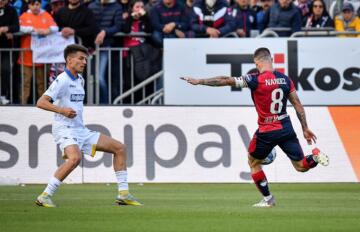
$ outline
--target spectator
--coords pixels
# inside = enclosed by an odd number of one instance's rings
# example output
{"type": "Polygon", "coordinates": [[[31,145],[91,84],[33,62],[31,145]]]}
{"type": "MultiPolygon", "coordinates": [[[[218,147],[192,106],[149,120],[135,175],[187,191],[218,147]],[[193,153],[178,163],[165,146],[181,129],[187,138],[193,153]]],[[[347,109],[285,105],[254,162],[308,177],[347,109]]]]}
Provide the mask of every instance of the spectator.
{"type": "Polygon", "coordinates": [[[190,12],[194,12],[193,11],[194,0],[186,0],[185,3],[185,8],[188,15],[190,12]]]}
{"type": "Polygon", "coordinates": [[[229,32],[229,27],[227,27],[225,22],[228,5],[227,0],[198,0],[194,2],[194,7],[195,16],[192,25],[192,29],[195,33],[197,37],[206,37],[217,38],[225,35],[229,32]]]}
{"type": "Polygon", "coordinates": [[[256,18],[257,16],[257,26],[260,32],[260,33],[265,29],[266,25],[265,14],[270,7],[274,4],[274,0],[261,0],[261,4],[262,10],[258,12],[256,18]]]}
{"type": "Polygon", "coordinates": [[[50,3],[50,10],[49,8],[50,12],[49,12],[54,18],[54,16],[59,10],[65,6],[65,1],[63,0],[51,0],[50,3]]]}
{"type": "Polygon", "coordinates": [[[152,39],[156,46],[162,47],[163,39],[166,38],[181,38],[185,37],[184,32],[188,30],[189,26],[186,18],[185,7],[183,6],[175,0],[163,0],[159,3],[151,10],[150,15],[153,28],[152,39]]]}
{"type": "Polygon", "coordinates": [[[160,2],[160,0],[148,0],[148,1],[145,6],[145,11],[149,14],[151,10],[154,6],[160,2]]]}
{"type": "Polygon", "coordinates": [[[258,0],[250,0],[250,8],[257,13],[261,11],[262,11],[262,7],[258,0]]]}
{"type": "MultiPolygon", "coordinates": [[[[52,85],[50,84],[55,80],[57,76],[65,70],[65,63],[59,63],[57,64],[51,64],[51,66],[49,72],[48,85],[52,85]]],[[[58,11],[65,6],[65,1],[63,0],[51,0],[49,6],[47,10],[47,12],[51,14],[51,15],[54,19],[56,22],[56,20],[55,16],[58,11]]]]}
{"type": "Polygon", "coordinates": [[[314,0],[310,5],[310,11],[309,15],[305,18],[303,22],[303,26],[307,28],[317,28],[330,27],[334,27],[334,23],[326,9],[326,6],[324,0],[314,0]]]}
{"type": "Polygon", "coordinates": [[[100,32],[99,28],[98,28],[96,23],[95,18],[91,10],[86,7],[85,5],[81,4],[81,0],[68,0],[68,5],[59,10],[56,14],[54,18],[61,32],[62,36],[67,38],[72,35],[80,38],[84,46],[88,48],[94,48],[94,43],[96,35],[100,32]]]}
{"type": "Polygon", "coordinates": [[[311,0],[295,0],[294,3],[295,5],[299,10],[303,21],[309,14],[310,12],[310,4],[311,0]]]}
{"type": "Polygon", "coordinates": [[[123,10],[122,17],[124,21],[127,17],[128,19],[129,13],[128,14],[129,4],[129,0],[118,0],[118,2],[122,7],[123,10]]]}
{"type": "Polygon", "coordinates": [[[16,10],[17,14],[20,15],[28,10],[28,1],[26,0],[15,0],[14,2],[13,0],[13,5],[16,10]]]}
{"type": "MultiPolygon", "coordinates": [[[[90,3],[89,8],[94,14],[97,25],[100,30],[95,39],[95,44],[100,46],[103,48],[110,48],[114,42],[113,35],[120,31],[123,23],[122,14],[122,8],[120,4],[115,0],[97,0],[94,2],[90,3]]],[[[99,75],[100,93],[100,103],[109,103],[111,98],[108,93],[108,85],[106,76],[108,61],[109,53],[110,51],[106,50],[102,50],[98,58],[100,61],[99,75]]],[[[119,80],[114,80],[118,77],[113,77],[114,82],[119,80]]],[[[108,73],[109,76],[112,73],[108,73]]]]}
{"type": "MultiPolygon", "coordinates": [[[[132,0],[129,5],[128,13],[129,17],[125,19],[124,25],[123,32],[127,33],[136,32],[141,32],[150,33],[152,30],[150,19],[148,14],[145,10],[144,8],[144,4],[143,0],[132,0]]],[[[145,37],[134,37],[128,36],[130,37],[124,37],[124,47],[130,47],[137,46],[145,42],[145,37]]]]}
{"type": "Polygon", "coordinates": [[[256,12],[250,8],[249,0],[236,0],[236,2],[235,6],[234,6],[229,9],[229,14],[233,18],[230,22],[231,31],[235,31],[236,33],[239,37],[250,37],[250,30],[257,29],[256,14],[256,12]]]}
{"type": "MultiPolygon", "coordinates": [[[[161,54],[159,50],[154,48],[144,37],[124,37],[124,47],[129,47],[133,56],[134,64],[134,72],[135,76],[134,85],[138,84],[155,73],[161,70],[161,54]]],[[[130,16],[125,20],[123,32],[127,33],[136,32],[141,32],[150,33],[152,30],[150,19],[147,13],[144,8],[144,2],[141,0],[132,0],[130,3],[128,12],[130,16]]],[[[129,57],[126,52],[124,55],[125,60],[124,79],[125,91],[131,87],[130,79],[131,73],[131,63],[129,57]]],[[[135,102],[142,99],[141,92],[136,92],[141,95],[135,94],[135,102]]],[[[147,89],[148,95],[152,89],[147,89]]]]}
{"type": "Polygon", "coordinates": [[[15,8],[9,5],[9,0],[1,0],[0,3],[0,48],[10,48],[12,45],[12,33],[20,31],[19,30],[19,20],[15,8]]]}
{"type": "MultiPolygon", "coordinates": [[[[8,0],[0,0],[0,48],[9,48],[13,47],[13,37],[12,33],[19,31],[19,21],[18,16],[16,11],[13,7],[8,4],[8,0]]],[[[0,54],[0,87],[1,85],[0,94],[0,104],[4,104],[8,103],[8,99],[10,99],[10,79],[9,81],[11,69],[10,53],[7,51],[2,51],[0,54]]]]}
{"type": "Polygon", "coordinates": [[[194,33],[191,29],[191,25],[192,21],[195,16],[195,14],[193,8],[194,0],[186,0],[185,5],[185,16],[189,26],[189,30],[185,32],[185,37],[190,38],[191,38],[195,37],[194,33]]]}
{"type": "MultiPolygon", "coordinates": [[[[338,16],[335,17],[335,30],[340,32],[347,31],[353,31],[360,32],[360,21],[359,17],[355,15],[354,8],[352,4],[346,1],[343,5],[342,9],[342,13],[338,16]]],[[[343,35],[340,37],[360,37],[360,35],[343,35]]]]}
{"type": "MultiPolygon", "coordinates": [[[[29,35],[33,33],[41,36],[46,36],[50,34],[58,31],[58,27],[49,13],[41,9],[41,0],[29,0],[29,11],[24,13],[20,17],[20,31],[28,35],[26,35],[21,38],[21,49],[29,49],[31,42],[31,35],[29,35]]],[[[21,104],[27,104],[29,99],[30,94],[30,90],[33,72],[32,66],[35,65],[35,77],[37,85],[37,93],[39,97],[42,95],[45,89],[44,82],[44,71],[43,64],[33,64],[32,55],[32,51],[26,51],[18,58],[18,63],[23,66],[23,90],[21,100],[21,104]]]]}
{"type": "Polygon", "coordinates": [[[298,9],[294,5],[291,0],[279,0],[269,8],[265,15],[265,25],[271,28],[289,28],[289,31],[277,31],[278,35],[282,37],[286,37],[291,35],[293,33],[301,30],[301,15],[298,9]]]}
{"type": "Polygon", "coordinates": [[[82,0],[81,2],[83,3],[81,4],[87,7],[93,2],[96,0],[82,0]]]}
{"type": "MultiPolygon", "coordinates": [[[[28,10],[28,5],[30,1],[28,0],[14,0],[13,3],[13,5],[16,10],[18,14],[19,16],[28,10]]],[[[49,3],[48,5],[49,0],[41,0],[41,8],[45,10],[49,9],[49,3]]]]}

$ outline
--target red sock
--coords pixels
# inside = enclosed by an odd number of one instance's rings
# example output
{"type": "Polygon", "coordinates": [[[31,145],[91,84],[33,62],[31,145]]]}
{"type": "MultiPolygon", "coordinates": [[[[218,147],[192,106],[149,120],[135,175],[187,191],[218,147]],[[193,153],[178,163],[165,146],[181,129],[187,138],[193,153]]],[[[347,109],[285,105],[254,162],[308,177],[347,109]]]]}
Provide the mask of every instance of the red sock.
{"type": "Polygon", "coordinates": [[[315,162],[314,158],[313,160],[313,155],[309,155],[305,157],[304,157],[302,161],[303,166],[304,168],[309,169],[313,168],[317,166],[317,162],[315,162]]]}
{"type": "Polygon", "coordinates": [[[262,169],[261,171],[254,173],[252,173],[252,177],[254,182],[259,190],[263,196],[268,196],[270,195],[270,191],[269,191],[267,179],[262,169]]]}

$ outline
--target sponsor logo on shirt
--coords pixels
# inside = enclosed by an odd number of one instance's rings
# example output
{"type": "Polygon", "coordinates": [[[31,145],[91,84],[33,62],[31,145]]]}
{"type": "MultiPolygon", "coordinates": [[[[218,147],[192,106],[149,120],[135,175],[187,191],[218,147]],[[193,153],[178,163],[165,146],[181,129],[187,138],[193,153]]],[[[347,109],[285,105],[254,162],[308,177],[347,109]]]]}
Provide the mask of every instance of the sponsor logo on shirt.
{"type": "Polygon", "coordinates": [[[70,97],[70,101],[73,102],[79,102],[84,100],[84,98],[85,94],[71,94],[70,97]]]}

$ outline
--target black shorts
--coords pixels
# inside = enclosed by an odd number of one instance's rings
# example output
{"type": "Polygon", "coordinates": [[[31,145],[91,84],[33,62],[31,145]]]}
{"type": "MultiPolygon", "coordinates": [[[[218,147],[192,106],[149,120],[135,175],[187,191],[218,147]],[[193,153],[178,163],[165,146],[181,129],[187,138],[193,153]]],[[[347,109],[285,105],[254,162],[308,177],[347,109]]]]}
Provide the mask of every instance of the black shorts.
{"type": "Polygon", "coordinates": [[[264,133],[260,133],[257,129],[249,145],[248,151],[251,156],[255,158],[260,160],[265,159],[274,147],[278,145],[286,154],[291,160],[295,161],[299,161],[304,158],[304,154],[298,139],[295,132],[291,126],[280,130],[272,131],[264,133]]]}

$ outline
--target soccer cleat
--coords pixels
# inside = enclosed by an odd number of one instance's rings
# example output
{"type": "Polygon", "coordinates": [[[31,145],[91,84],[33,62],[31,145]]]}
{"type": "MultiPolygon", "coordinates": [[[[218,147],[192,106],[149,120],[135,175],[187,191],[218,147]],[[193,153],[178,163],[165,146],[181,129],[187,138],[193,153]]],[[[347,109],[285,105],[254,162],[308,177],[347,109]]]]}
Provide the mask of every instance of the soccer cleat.
{"type": "Polygon", "coordinates": [[[329,157],[318,149],[319,148],[314,148],[312,151],[313,157],[315,161],[315,162],[319,163],[324,166],[328,166],[329,164],[329,157]]]}
{"type": "Polygon", "coordinates": [[[124,196],[119,194],[116,199],[116,203],[119,205],[127,205],[138,206],[142,206],[143,204],[141,203],[134,197],[129,193],[124,196]]]}
{"type": "Polygon", "coordinates": [[[45,193],[43,193],[38,196],[36,201],[34,202],[39,206],[51,208],[52,207],[56,207],[56,206],[52,201],[49,195],[45,193]]]}
{"type": "Polygon", "coordinates": [[[253,207],[262,208],[267,208],[274,207],[276,204],[274,196],[273,196],[268,200],[266,201],[264,198],[259,202],[253,205],[253,207]]]}

